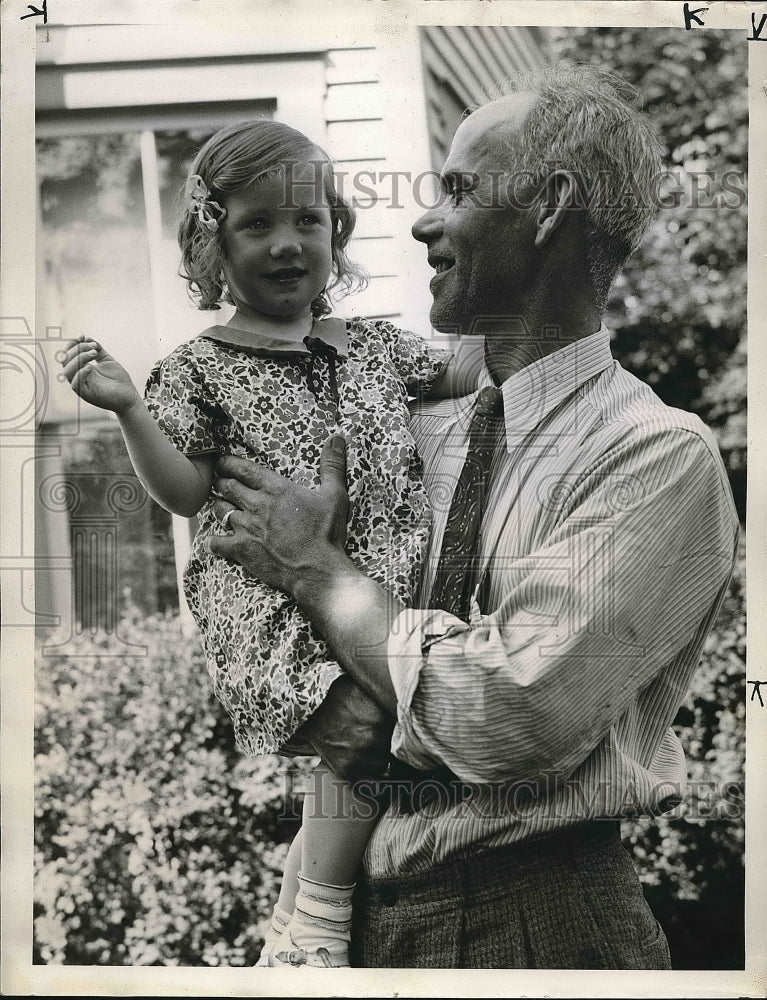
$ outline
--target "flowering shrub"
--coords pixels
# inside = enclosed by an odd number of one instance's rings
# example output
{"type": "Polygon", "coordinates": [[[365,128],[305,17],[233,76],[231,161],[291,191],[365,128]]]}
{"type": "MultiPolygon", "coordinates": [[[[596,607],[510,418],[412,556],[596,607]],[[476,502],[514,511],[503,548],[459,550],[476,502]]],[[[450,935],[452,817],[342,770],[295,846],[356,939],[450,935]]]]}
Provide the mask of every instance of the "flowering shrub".
{"type": "Polygon", "coordinates": [[[264,923],[276,894],[287,842],[298,820],[283,817],[286,762],[274,757],[245,759],[234,750],[228,721],[212,697],[205,664],[195,636],[185,634],[178,619],[134,617],[121,624],[121,638],[148,646],[148,655],[134,659],[110,655],[110,640],[83,638],[71,642],[63,655],[39,656],[36,677],[36,961],[56,963],[138,965],[249,965],[258,957],[264,923]]]}
{"type": "MultiPolygon", "coordinates": [[[[258,957],[264,926],[276,894],[288,840],[297,827],[298,809],[290,791],[301,786],[312,761],[287,762],[275,757],[245,759],[234,750],[230,724],[212,695],[199,643],[175,618],[139,619],[135,613],[121,624],[120,638],[147,646],[147,656],[132,658],[115,655],[114,640],[82,637],[54,655],[39,655],[36,676],[36,870],[35,961],[47,963],[135,965],[252,965],[258,957]]],[[[692,784],[685,804],[668,818],[625,824],[625,841],[630,845],[653,908],[669,934],[676,967],[742,967],[742,822],[737,818],[744,757],[743,657],[744,653],[742,571],[740,567],[678,722],[690,765],[692,784]]]]}

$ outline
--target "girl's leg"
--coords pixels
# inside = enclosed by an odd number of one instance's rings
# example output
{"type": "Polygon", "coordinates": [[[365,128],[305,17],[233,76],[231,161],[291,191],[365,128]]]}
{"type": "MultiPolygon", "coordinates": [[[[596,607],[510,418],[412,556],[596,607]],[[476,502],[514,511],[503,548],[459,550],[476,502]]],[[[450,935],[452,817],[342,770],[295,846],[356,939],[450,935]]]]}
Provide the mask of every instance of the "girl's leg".
{"type": "Polygon", "coordinates": [[[374,793],[375,783],[351,783],[339,778],[321,762],[313,771],[313,788],[303,801],[301,874],[305,877],[342,885],[350,884],[355,881],[367,843],[379,818],[379,803],[374,793]]]}
{"type": "MultiPolygon", "coordinates": [[[[301,871],[298,876],[299,887],[289,928],[276,952],[294,949],[316,957],[325,948],[334,965],[348,964],[353,891],[357,874],[366,845],[378,818],[378,803],[371,789],[354,786],[338,778],[321,764],[313,773],[313,789],[305,796],[302,829],[301,871]]],[[[323,964],[319,961],[308,964],[323,964]]]]}
{"type": "Polygon", "coordinates": [[[293,914],[298,887],[298,875],[301,868],[303,833],[300,828],[290,846],[287,854],[277,906],[281,911],[289,916],[293,914]]]}
{"type": "Polygon", "coordinates": [[[267,966],[269,955],[274,949],[290,922],[295,906],[295,901],[298,890],[298,876],[301,866],[302,832],[300,828],[290,845],[286,859],[279,896],[271,917],[271,925],[266,934],[265,940],[257,966],[267,966]]]}

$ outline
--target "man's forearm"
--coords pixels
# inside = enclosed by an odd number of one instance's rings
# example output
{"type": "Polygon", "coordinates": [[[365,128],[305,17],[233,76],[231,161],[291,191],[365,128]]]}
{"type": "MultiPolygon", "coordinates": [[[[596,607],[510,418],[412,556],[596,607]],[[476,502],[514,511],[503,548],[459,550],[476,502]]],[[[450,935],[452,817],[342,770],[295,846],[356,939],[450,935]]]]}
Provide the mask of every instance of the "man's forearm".
{"type": "Polygon", "coordinates": [[[388,666],[387,647],[392,621],[403,609],[403,605],[360,571],[344,553],[329,546],[326,560],[303,574],[293,589],[293,596],[297,604],[324,638],[335,657],[365,693],[395,718],[397,701],[388,666]]]}

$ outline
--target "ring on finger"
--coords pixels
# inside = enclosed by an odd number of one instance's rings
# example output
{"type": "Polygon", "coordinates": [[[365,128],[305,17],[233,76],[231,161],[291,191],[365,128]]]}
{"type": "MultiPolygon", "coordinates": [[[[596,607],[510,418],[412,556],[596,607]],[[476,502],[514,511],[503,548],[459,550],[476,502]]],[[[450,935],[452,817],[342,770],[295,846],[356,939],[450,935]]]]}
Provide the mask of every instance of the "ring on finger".
{"type": "Polygon", "coordinates": [[[221,525],[224,531],[232,530],[229,526],[229,522],[235,511],[234,508],[227,511],[222,518],[221,525]]]}

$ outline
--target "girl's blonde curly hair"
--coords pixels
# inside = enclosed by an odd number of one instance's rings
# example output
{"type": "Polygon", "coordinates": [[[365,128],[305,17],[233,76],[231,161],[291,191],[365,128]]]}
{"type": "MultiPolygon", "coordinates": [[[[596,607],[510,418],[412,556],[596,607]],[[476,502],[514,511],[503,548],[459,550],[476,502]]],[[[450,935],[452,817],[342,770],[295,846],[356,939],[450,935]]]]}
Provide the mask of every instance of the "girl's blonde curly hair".
{"type": "MultiPolygon", "coordinates": [[[[331,160],[324,151],[297,129],[269,119],[256,119],[221,129],[208,140],[197,154],[190,170],[190,175],[199,175],[209,190],[209,199],[225,206],[226,196],[244,189],[257,179],[286,168],[288,164],[313,163],[321,169],[324,194],[330,209],[332,228],[331,244],[332,260],[332,280],[311,305],[312,314],[317,318],[332,312],[328,293],[337,286],[347,291],[366,284],[365,273],[345,253],[355,225],[355,211],[337,191],[334,183],[331,160]]],[[[201,310],[219,309],[221,301],[232,303],[224,278],[225,253],[220,225],[215,232],[201,223],[197,215],[185,207],[178,229],[178,240],[182,255],[180,275],[186,280],[190,296],[201,310]]]]}

